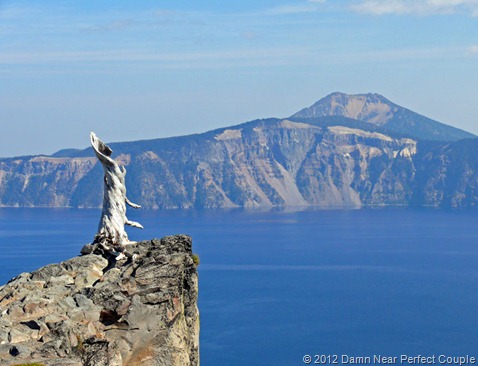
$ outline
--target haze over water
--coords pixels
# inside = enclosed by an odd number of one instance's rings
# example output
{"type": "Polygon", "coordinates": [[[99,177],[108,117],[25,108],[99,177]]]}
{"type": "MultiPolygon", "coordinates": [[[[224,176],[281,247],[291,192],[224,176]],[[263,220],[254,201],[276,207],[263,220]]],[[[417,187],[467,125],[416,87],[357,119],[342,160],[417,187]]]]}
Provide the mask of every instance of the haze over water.
{"type": "MultiPolygon", "coordinates": [[[[183,233],[193,236],[193,250],[200,255],[201,362],[208,366],[231,365],[303,365],[302,358],[305,354],[331,354],[355,356],[371,356],[378,354],[389,356],[410,355],[463,355],[478,356],[476,349],[478,338],[478,245],[476,229],[478,211],[467,210],[453,211],[425,209],[295,210],[239,210],[207,210],[131,211],[128,217],[145,225],[145,230],[129,230],[131,240],[138,240],[183,233]]],[[[100,214],[99,210],[53,209],[0,209],[0,284],[18,274],[77,255],[82,246],[93,238],[100,214]]]]}

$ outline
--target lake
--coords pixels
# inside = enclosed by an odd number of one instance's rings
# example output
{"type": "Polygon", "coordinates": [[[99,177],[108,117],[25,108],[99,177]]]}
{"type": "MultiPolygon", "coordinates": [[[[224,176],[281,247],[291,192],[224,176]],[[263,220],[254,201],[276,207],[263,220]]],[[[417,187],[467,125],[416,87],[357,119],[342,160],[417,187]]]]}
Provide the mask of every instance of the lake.
{"type": "MultiPolygon", "coordinates": [[[[145,225],[145,230],[129,229],[130,240],[140,240],[182,233],[193,236],[193,250],[201,256],[199,271],[201,327],[201,364],[207,366],[231,366],[304,365],[303,355],[337,355],[340,365],[342,355],[349,357],[417,355],[478,356],[478,210],[456,210],[383,208],[351,210],[278,209],[270,210],[205,210],[129,211],[129,218],[145,225]]],[[[99,210],[53,209],[19,209],[1,208],[0,213],[0,283],[4,283],[17,274],[79,254],[82,245],[91,241],[95,233],[100,214],[99,210]]]]}

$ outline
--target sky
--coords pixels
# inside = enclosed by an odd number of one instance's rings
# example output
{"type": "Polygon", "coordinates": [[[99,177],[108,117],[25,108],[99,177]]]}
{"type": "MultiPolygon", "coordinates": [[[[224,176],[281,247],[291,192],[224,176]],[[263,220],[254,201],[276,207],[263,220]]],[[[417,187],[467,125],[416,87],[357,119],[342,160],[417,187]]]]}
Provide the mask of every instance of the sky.
{"type": "Polygon", "coordinates": [[[105,142],[128,141],[190,134],[233,125],[259,118],[286,117],[335,91],[353,94],[373,92],[381,94],[395,103],[431,118],[478,134],[478,0],[331,0],[151,1],[101,0],[63,1],[53,0],[31,1],[0,0],[0,157],[36,154],[51,154],[63,148],[84,148],[89,146],[89,131],[95,131],[105,142]]]}

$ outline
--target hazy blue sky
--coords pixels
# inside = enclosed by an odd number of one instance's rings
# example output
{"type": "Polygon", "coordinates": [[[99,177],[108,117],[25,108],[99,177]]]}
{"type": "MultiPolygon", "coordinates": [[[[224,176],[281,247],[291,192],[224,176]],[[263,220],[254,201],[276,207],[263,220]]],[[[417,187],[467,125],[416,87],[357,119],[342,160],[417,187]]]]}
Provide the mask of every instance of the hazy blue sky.
{"type": "Polygon", "coordinates": [[[0,156],[48,153],[67,147],[87,147],[90,129],[107,141],[121,141],[189,134],[240,123],[257,118],[289,116],[335,90],[350,93],[376,92],[409,109],[478,134],[478,0],[336,0],[146,1],[98,0],[66,1],[0,1],[0,156]]]}

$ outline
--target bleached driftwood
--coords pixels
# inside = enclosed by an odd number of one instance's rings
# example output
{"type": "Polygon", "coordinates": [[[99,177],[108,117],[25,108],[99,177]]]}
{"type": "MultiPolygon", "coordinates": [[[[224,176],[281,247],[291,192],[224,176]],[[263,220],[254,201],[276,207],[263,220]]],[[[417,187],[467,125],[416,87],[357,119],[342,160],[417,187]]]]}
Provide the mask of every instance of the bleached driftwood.
{"type": "Polygon", "coordinates": [[[131,202],[126,196],[125,178],[126,170],[124,167],[120,167],[116,161],[110,157],[112,153],[111,148],[98,138],[93,131],[90,135],[91,144],[100,162],[102,163],[104,171],[104,189],[103,208],[98,228],[98,232],[95,236],[93,244],[100,244],[108,250],[111,249],[122,253],[125,244],[130,244],[124,225],[128,225],[140,228],[144,228],[141,224],[127,219],[126,214],[126,204],[134,208],[140,208],[140,206],[131,202]]]}

